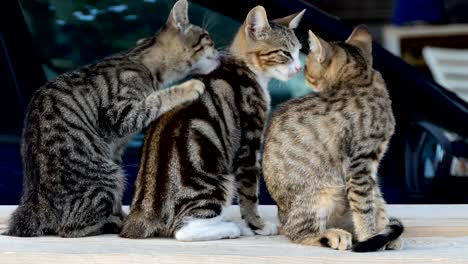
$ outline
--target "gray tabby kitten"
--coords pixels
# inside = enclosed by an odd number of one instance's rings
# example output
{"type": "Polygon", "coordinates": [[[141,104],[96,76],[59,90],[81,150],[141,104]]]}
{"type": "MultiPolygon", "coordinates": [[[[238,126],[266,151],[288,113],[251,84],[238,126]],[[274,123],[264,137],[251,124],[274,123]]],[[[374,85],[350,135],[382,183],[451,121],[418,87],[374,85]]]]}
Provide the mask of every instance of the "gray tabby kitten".
{"type": "Polygon", "coordinates": [[[187,13],[188,4],[186,0],[180,0],[174,6],[166,25],[154,36],[143,40],[134,48],[75,71],[64,74],[40,88],[31,100],[26,116],[23,134],[22,151],[24,167],[24,187],[20,205],[11,217],[7,235],[18,236],[38,236],[48,234],[57,234],[63,237],[79,237],[119,231],[124,216],[121,210],[121,198],[123,193],[125,176],[121,164],[121,157],[130,138],[161,115],[173,108],[197,99],[204,90],[204,84],[196,79],[164,90],[159,90],[168,84],[194,73],[208,73],[218,66],[217,52],[207,33],[202,29],[189,23],[187,13]]]}
{"type": "Polygon", "coordinates": [[[300,71],[299,50],[301,46],[293,31],[297,26],[303,15],[303,11],[285,18],[269,22],[263,7],[259,6],[250,11],[245,22],[240,28],[230,49],[230,55],[224,58],[219,68],[202,79],[206,86],[206,90],[199,100],[190,105],[174,109],[153,123],[146,135],[142,158],[130,214],[126,219],[120,236],[130,238],[143,238],[153,236],[173,237],[182,241],[213,240],[254,234],[269,235],[277,234],[276,225],[264,222],[258,214],[258,182],[261,171],[259,161],[263,130],[269,110],[269,95],[267,89],[268,82],[272,78],[287,80],[300,71]],[[224,221],[222,217],[224,207],[230,205],[236,192],[238,197],[242,215],[247,225],[224,221]]]}
{"type": "Polygon", "coordinates": [[[342,250],[350,249],[352,245],[352,233],[357,242],[352,249],[359,252],[401,248],[401,242],[399,238],[404,229],[399,219],[388,219],[383,198],[378,185],[377,168],[394,131],[395,123],[391,106],[391,101],[380,73],[372,68],[372,37],[364,27],[357,27],[346,42],[327,43],[309,31],[310,50],[305,71],[306,82],[319,92],[286,102],[274,113],[266,135],[263,162],[263,172],[269,191],[279,207],[279,215],[283,233],[294,242],[309,245],[320,245],[342,250]]]}

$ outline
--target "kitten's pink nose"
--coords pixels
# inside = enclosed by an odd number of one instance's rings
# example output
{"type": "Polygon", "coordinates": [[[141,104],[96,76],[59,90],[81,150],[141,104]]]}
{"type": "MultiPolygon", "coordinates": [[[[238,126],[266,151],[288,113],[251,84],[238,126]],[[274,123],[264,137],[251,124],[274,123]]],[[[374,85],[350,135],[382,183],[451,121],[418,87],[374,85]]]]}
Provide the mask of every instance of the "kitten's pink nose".
{"type": "Polygon", "coordinates": [[[296,66],[295,69],[296,74],[297,73],[302,70],[302,67],[300,66],[296,66]]]}

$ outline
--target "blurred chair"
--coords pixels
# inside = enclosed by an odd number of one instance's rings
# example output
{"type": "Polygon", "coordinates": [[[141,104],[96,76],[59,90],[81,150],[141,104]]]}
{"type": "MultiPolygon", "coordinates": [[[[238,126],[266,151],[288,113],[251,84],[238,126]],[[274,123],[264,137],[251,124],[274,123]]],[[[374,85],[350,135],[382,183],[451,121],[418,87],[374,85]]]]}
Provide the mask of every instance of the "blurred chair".
{"type": "Polygon", "coordinates": [[[434,78],[440,85],[453,92],[462,99],[468,103],[468,50],[428,47],[423,48],[423,56],[434,78]]]}
{"type": "MultiPolygon", "coordinates": [[[[468,144],[466,140],[427,121],[420,121],[413,124],[410,134],[407,139],[406,152],[406,173],[408,188],[414,197],[420,196],[429,197],[429,202],[438,203],[464,203],[468,202],[466,191],[468,187],[468,144]]],[[[464,50],[443,48],[425,47],[422,52],[425,60],[436,82],[455,94],[468,103],[468,50],[464,50]]]]}
{"type": "Polygon", "coordinates": [[[468,185],[468,171],[465,165],[468,160],[468,143],[464,140],[456,137],[452,134],[445,131],[441,128],[427,121],[423,121],[412,124],[411,133],[406,137],[405,162],[407,188],[416,202],[420,199],[421,202],[428,203],[468,203],[467,191],[468,185]]]}

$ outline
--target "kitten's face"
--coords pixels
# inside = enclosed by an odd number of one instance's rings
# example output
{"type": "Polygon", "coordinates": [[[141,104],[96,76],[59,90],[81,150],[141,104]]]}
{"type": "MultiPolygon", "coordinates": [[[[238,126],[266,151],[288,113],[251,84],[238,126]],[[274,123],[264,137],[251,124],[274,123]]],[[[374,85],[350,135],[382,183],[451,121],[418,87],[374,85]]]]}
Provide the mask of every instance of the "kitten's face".
{"type": "Polygon", "coordinates": [[[325,90],[337,82],[341,81],[365,74],[372,68],[372,39],[370,34],[366,28],[360,26],[355,29],[348,39],[344,42],[338,42],[330,43],[325,41],[310,31],[309,32],[310,53],[308,55],[304,72],[306,83],[318,92],[325,90]]]}
{"type": "Polygon", "coordinates": [[[216,68],[220,64],[218,52],[215,48],[214,44],[209,35],[206,31],[199,27],[190,23],[188,17],[188,2],[185,0],[179,0],[174,6],[169,16],[167,23],[156,36],[146,39],[141,40],[137,42],[138,48],[144,49],[151,46],[158,47],[163,50],[163,57],[156,53],[156,49],[148,49],[150,53],[146,56],[151,63],[160,67],[164,67],[165,71],[172,73],[166,76],[168,82],[183,78],[191,74],[207,74],[216,68]]]}
{"type": "Polygon", "coordinates": [[[216,69],[219,64],[219,56],[218,52],[215,47],[214,43],[211,39],[207,31],[195,25],[191,25],[185,30],[184,34],[179,35],[180,41],[184,44],[184,48],[182,52],[187,59],[187,66],[191,67],[190,74],[207,74],[216,69]]]}
{"type": "Polygon", "coordinates": [[[187,0],[179,0],[174,6],[169,16],[167,24],[167,30],[172,32],[172,39],[168,40],[173,48],[177,47],[176,51],[174,55],[180,59],[180,62],[185,62],[185,69],[178,69],[178,71],[188,74],[206,74],[212,71],[219,65],[218,52],[215,48],[214,43],[207,32],[196,25],[190,24],[188,16],[188,4],[187,0]]]}
{"type": "Polygon", "coordinates": [[[294,77],[301,69],[301,63],[299,59],[299,52],[301,45],[293,31],[298,25],[303,15],[305,10],[296,14],[269,22],[266,16],[266,13],[263,7],[259,6],[250,11],[243,26],[243,30],[245,31],[246,39],[245,47],[248,58],[248,63],[253,64],[253,68],[261,72],[264,76],[277,79],[282,81],[286,81],[294,77]]]}

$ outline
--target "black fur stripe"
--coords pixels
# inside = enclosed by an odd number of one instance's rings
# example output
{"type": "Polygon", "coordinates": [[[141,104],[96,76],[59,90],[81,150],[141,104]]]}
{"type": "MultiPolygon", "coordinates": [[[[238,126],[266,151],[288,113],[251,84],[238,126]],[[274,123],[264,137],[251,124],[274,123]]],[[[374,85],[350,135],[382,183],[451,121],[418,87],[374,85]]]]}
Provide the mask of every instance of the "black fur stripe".
{"type": "Polygon", "coordinates": [[[202,33],[199,37],[196,43],[192,45],[192,48],[194,48],[199,45],[200,45],[201,41],[205,38],[209,36],[208,35],[207,33],[202,33]]]}

